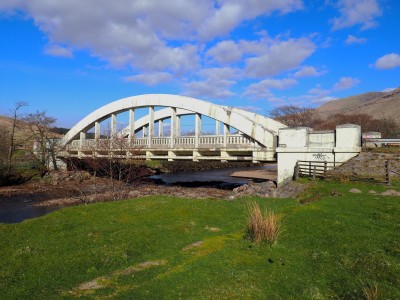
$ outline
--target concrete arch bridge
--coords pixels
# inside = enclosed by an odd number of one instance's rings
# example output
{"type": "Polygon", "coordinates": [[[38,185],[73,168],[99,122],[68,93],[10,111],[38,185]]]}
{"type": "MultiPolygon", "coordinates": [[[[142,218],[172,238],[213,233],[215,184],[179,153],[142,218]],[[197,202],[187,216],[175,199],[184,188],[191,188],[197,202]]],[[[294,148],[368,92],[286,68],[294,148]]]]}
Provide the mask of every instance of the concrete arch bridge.
{"type": "Polygon", "coordinates": [[[290,128],[272,119],[240,109],[218,105],[192,98],[174,95],[158,94],[150,94],[125,98],[108,104],[96,110],[77,123],[60,141],[59,158],[76,157],[82,158],[87,157],[141,157],[151,160],[186,160],[251,161],[255,162],[278,161],[278,184],[291,179],[298,161],[333,163],[333,165],[338,165],[357,155],[361,150],[361,126],[350,124],[338,125],[335,130],[323,131],[314,131],[307,127],[290,128]],[[189,115],[194,116],[194,129],[191,135],[182,135],[181,126],[181,119],[189,115]],[[215,129],[212,133],[204,134],[202,121],[207,118],[215,121],[215,129]],[[118,129],[117,120],[123,114],[127,115],[127,127],[118,129]],[[107,135],[101,133],[101,127],[108,121],[107,135]],[[145,110],[145,114],[135,118],[137,110],[145,110]],[[167,123],[169,132],[163,130],[167,123]]]}
{"type": "Polygon", "coordinates": [[[138,155],[148,159],[183,160],[193,160],[248,161],[259,162],[276,160],[275,151],[277,144],[278,130],[287,126],[272,119],[240,109],[214,104],[193,98],[181,96],[164,94],[148,94],[121,99],[106,105],[96,110],[77,123],[62,139],[60,143],[62,151],[59,156],[64,157],[102,157],[111,155],[118,156],[138,155]],[[188,115],[194,115],[194,129],[191,135],[181,135],[181,119],[188,115]],[[214,121],[215,129],[212,133],[204,134],[202,121],[206,118],[214,121]],[[127,113],[128,121],[127,126],[121,130],[117,128],[118,115],[127,113]],[[147,113],[139,118],[135,111],[142,108],[147,109],[147,113]],[[107,122],[109,123],[107,138],[104,134],[104,128],[100,128],[107,122]],[[92,139],[88,138],[90,131],[92,139]]]}

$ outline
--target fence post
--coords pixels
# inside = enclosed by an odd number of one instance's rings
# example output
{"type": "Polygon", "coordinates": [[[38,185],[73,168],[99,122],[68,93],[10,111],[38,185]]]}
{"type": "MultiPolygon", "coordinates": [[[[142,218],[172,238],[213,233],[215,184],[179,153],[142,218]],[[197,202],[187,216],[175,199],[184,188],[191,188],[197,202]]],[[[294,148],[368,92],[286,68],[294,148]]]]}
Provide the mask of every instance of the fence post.
{"type": "Polygon", "coordinates": [[[316,176],[316,166],[314,166],[313,171],[312,178],[312,182],[315,182],[316,176]]]}
{"type": "Polygon", "coordinates": [[[295,170],[293,171],[295,171],[294,178],[295,182],[299,177],[299,161],[297,161],[295,166],[295,170]]]}
{"type": "Polygon", "coordinates": [[[327,161],[324,161],[324,178],[325,178],[327,171],[327,161]]]}
{"type": "Polygon", "coordinates": [[[386,179],[386,185],[389,186],[390,184],[390,167],[389,160],[386,160],[385,163],[386,179]]]}
{"type": "Polygon", "coordinates": [[[309,176],[313,175],[312,174],[311,169],[311,161],[309,161],[309,176]]]}

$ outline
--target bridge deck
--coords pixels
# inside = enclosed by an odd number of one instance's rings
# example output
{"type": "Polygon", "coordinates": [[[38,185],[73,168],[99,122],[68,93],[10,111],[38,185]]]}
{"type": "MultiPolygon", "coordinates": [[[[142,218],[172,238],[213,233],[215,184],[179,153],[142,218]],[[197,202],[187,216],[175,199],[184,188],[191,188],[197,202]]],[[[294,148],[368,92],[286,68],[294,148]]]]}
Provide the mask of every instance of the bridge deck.
{"type": "Polygon", "coordinates": [[[149,160],[153,159],[174,160],[196,160],[247,161],[274,161],[275,149],[262,147],[250,138],[239,134],[225,136],[221,135],[201,136],[196,138],[195,136],[165,137],[153,137],[135,138],[131,140],[126,138],[106,139],[93,139],[75,140],[66,146],[63,152],[58,155],[61,157],[108,157],[111,155],[116,158],[119,157],[131,157],[144,158],[149,160]]]}

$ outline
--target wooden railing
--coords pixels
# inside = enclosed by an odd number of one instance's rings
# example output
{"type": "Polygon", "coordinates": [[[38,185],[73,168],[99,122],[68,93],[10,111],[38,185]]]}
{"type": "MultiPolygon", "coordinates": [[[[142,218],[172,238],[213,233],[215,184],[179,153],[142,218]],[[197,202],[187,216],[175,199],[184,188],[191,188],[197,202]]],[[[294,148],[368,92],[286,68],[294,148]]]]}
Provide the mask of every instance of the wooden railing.
{"type": "Polygon", "coordinates": [[[317,177],[322,177],[322,178],[326,177],[327,173],[329,170],[333,170],[336,166],[338,166],[342,164],[342,162],[338,162],[334,161],[335,162],[321,161],[297,161],[295,168],[294,177],[296,179],[303,176],[312,176],[314,180],[317,177]]]}

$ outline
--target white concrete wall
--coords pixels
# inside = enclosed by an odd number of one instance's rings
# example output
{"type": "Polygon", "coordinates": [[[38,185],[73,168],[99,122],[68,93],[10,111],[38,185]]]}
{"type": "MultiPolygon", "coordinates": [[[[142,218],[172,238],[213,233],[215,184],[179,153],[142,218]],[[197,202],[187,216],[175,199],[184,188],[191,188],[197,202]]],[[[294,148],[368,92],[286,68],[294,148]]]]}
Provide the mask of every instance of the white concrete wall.
{"type": "Polygon", "coordinates": [[[299,127],[295,128],[284,128],[279,130],[279,147],[290,148],[298,148],[307,147],[308,141],[308,136],[310,129],[311,128],[303,127],[299,127]]]}
{"type": "Polygon", "coordinates": [[[308,128],[285,128],[279,130],[279,146],[276,150],[278,163],[278,176],[277,180],[279,185],[293,178],[295,166],[297,161],[323,161],[342,163],[359,154],[361,150],[361,133],[360,126],[351,124],[336,126],[335,132],[313,132],[308,128]]]}

